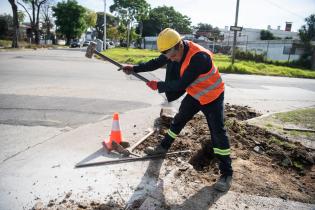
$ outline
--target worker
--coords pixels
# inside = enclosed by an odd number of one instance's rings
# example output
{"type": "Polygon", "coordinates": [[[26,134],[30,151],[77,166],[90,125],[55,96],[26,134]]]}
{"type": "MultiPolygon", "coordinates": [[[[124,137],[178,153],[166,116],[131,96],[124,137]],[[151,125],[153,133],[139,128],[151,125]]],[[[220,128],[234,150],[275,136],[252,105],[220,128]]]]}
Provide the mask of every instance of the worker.
{"type": "Polygon", "coordinates": [[[200,111],[205,115],[211,135],[211,139],[213,147],[213,151],[211,151],[219,161],[219,167],[221,175],[218,181],[215,183],[214,188],[223,192],[228,190],[231,184],[233,171],[231,166],[230,149],[229,141],[224,126],[224,84],[217,68],[214,64],[212,52],[191,41],[183,40],[178,32],[170,28],[166,28],[157,36],[157,45],[158,51],[162,53],[159,57],[138,65],[124,65],[122,69],[127,74],[152,71],[162,67],[166,65],[166,77],[165,81],[150,81],[146,83],[152,90],[156,90],[160,93],[165,93],[169,102],[177,99],[185,93],[187,93],[182,101],[178,112],[172,121],[169,129],[163,140],[155,147],[146,148],[145,152],[150,155],[157,154],[166,153],[171,146],[175,139],[188,121],[192,119],[194,115],[200,111]]]}

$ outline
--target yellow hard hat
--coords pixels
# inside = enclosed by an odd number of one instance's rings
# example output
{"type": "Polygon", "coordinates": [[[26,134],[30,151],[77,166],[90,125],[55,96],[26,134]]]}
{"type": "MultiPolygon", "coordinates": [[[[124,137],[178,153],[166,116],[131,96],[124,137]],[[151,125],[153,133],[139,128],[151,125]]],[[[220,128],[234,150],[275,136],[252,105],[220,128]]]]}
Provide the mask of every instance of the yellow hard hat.
{"type": "Polygon", "coordinates": [[[161,52],[162,52],[172,48],[173,47],[181,40],[181,37],[178,32],[173,29],[169,28],[165,28],[164,30],[159,33],[157,40],[157,47],[160,53],[161,52]]]}

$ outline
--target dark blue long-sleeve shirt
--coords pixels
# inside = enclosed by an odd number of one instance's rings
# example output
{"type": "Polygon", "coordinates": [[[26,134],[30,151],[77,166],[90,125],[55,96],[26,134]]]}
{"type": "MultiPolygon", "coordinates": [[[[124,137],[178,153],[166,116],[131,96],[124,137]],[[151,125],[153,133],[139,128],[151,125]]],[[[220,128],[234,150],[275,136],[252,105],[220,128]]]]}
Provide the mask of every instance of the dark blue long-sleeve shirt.
{"type": "MultiPolygon", "coordinates": [[[[178,67],[179,69],[170,69],[170,74],[178,74],[173,76],[179,79],[173,80],[167,80],[164,82],[158,82],[158,90],[160,93],[167,92],[176,92],[185,90],[192,82],[197,79],[199,75],[209,72],[212,67],[211,57],[207,53],[203,52],[199,52],[194,55],[191,59],[189,64],[182,77],[179,76],[179,71],[180,68],[187,54],[188,50],[188,43],[184,41],[184,51],[183,56],[181,60],[178,65],[172,65],[178,67]]],[[[145,63],[142,63],[134,67],[134,71],[138,73],[139,72],[143,72],[152,71],[162,67],[165,65],[169,65],[175,63],[168,59],[165,55],[161,54],[160,56],[145,63]]]]}

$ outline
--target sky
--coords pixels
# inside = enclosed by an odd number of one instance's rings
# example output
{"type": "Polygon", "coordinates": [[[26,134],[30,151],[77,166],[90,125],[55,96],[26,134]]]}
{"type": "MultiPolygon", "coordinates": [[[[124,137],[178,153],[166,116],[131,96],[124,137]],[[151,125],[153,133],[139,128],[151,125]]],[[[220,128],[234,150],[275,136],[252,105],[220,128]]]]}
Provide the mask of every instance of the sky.
{"type": "MultiPolygon", "coordinates": [[[[282,31],[285,27],[285,22],[292,22],[292,31],[298,31],[305,22],[305,18],[312,14],[315,14],[315,0],[240,0],[239,10],[238,25],[247,28],[266,29],[269,24],[272,29],[276,29],[278,25],[282,31]]],[[[215,27],[223,28],[226,26],[234,25],[235,21],[236,5],[237,0],[146,0],[151,6],[151,8],[155,8],[159,6],[172,6],[180,13],[189,17],[192,21],[192,25],[196,25],[199,23],[205,23],[210,24],[215,27]]],[[[104,11],[104,0],[77,0],[81,5],[97,12],[104,11]]],[[[12,14],[11,8],[9,2],[6,0],[0,0],[0,14],[5,13],[12,14]]],[[[109,14],[109,6],[113,4],[113,0],[106,0],[107,7],[107,11],[109,14]]]]}

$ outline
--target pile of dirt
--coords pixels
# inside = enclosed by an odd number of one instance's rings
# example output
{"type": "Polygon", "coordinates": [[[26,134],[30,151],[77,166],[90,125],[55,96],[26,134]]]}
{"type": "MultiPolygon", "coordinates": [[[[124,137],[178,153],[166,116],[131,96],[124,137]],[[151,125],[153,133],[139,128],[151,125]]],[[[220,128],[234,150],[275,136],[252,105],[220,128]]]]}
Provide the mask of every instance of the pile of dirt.
{"type": "Polygon", "coordinates": [[[67,192],[62,200],[53,199],[49,201],[49,203],[45,206],[43,202],[39,201],[37,201],[32,209],[33,210],[41,210],[46,209],[44,210],[53,209],[76,209],[81,210],[79,209],[94,210],[119,210],[124,209],[125,205],[122,201],[119,201],[111,196],[109,196],[105,198],[106,202],[96,201],[92,201],[84,200],[79,202],[72,199],[71,198],[71,192],[67,192]]]}
{"type": "MultiPolygon", "coordinates": [[[[231,146],[234,175],[233,184],[231,190],[244,193],[269,197],[275,197],[309,203],[315,203],[315,169],[314,165],[315,155],[315,150],[307,148],[298,143],[287,142],[282,138],[256,126],[247,124],[244,120],[261,115],[248,107],[237,106],[226,104],[225,109],[225,123],[231,146]]],[[[195,171],[188,170],[180,172],[177,176],[186,184],[193,182],[197,179],[206,185],[211,185],[215,182],[219,175],[219,171],[212,150],[210,134],[206,120],[203,115],[196,115],[185,127],[170,149],[170,151],[186,150],[190,149],[193,153],[179,156],[166,160],[166,165],[176,165],[181,168],[181,161],[173,161],[182,158],[194,167],[195,171]]],[[[172,119],[167,117],[162,117],[156,120],[156,125],[157,129],[154,135],[150,136],[145,142],[137,147],[137,152],[141,154],[146,146],[155,146],[162,140],[167,130],[172,119]]]]}

